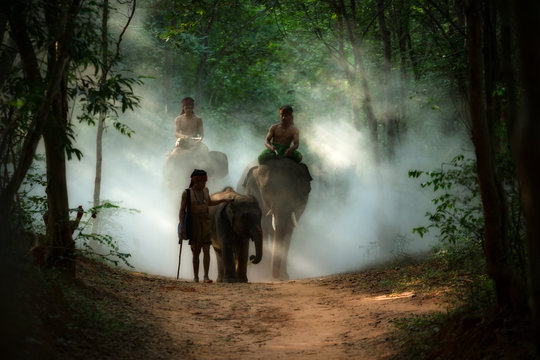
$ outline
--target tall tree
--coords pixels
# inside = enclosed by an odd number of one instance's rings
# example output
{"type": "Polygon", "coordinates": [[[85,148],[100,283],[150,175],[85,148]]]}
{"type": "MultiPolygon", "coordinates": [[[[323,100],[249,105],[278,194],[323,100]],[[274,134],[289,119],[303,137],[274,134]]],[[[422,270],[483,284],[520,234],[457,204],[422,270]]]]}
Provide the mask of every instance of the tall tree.
{"type": "MultiPolygon", "coordinates": [[[[124,34],[132,20],[135,13],[136,5],[136,0],[121,4],[128,7],[128,13],[126,22],[121,31],[116,42],[116,48],[115,53],[109,55],[109,30],[108,25],[110,13],[110,6],[108,0],[103,0],[102,9],[101,34],[101,74],[98,83],[100,87],[105,88],[109,79],[110,73],[113,67],[120,58],[120,46],[124,34]]],[[[93,206],[97,208],[100,204],[101,193],[102,171],[103,145],[102,145],[106,119],[109,114],[109,108],[106,107],[98,111],[98,123],[96,135],[96,168],[94,184],[93,206]]],[[[93,223],[93,232],[97,234],[99,226],[100,218],[97,216],[93,223]]],[[[138,104],[138,99],[133,98],[134,101],[131,106],[138,104]]],[[[126,134],[130,135],[130,131],[126,134]]]]}
{"type": "Polygon", "coordinates": [[[538,259],[540,255],[540,187],[540,172],[537,167],[540,162],[540,125],[537,114],[537,106],[540,102],[540,95],[536,88],[540,82],[540,71],[538,67],[540,63],[540,40],[537,35],[540,31],[540,4],[536,1],[513,2],[509,1],[516,15],[515,21],[516,25],[521,69],[520,73],[525,92],[523,96],[523,109],[517,121],[515,137],[516,159],[518,166],[518,172],[522,190],[523,204],[527,221],[527,244],[529,259],[529,285],[536,328],[536,341],[538,354],[540,351],[540,296],[540,263],[538,259]]]}
{"type": "MultiPolygon", "coordinates": [[[[394,157],[399,121],[399,117],[394,104],[394,89],[396,86],[401,87],[401,84],[395,84],[392,80],[391,71],[392,57],[391,36],[387,25],[384,0],[377,0],[377,15],[379,26],[379,30],[383,45],[383,53],[384,61],[382,69],[382,81],[380,85],[384,88],[384,111],[382,115],[382,120],[385,128],[386,142],[386,147],[387,153],[390,158],[394,157]]],[[[400,49],[402,46],[402,41],[400,36],[400,49]]]]}
{"type": "Polygon", "coordinates": [[[485,248],[487,272],[494,281],[498,303],[503,307],[510,307],[516,309],[523,308],[524,298],[518,277],[510,263],[508,216],[507,204],[500,177],[496,169],[496,147],[494,134],[494,124],[493,112],[486,108],[486,97],[492,97],[485,85],[490,83],[486,78],[489,74],[489,64],[487,68],[485,60],[490,61],[490,57],[485,55],[481,50],[486,48],[485,44],[490,41],[484,30],[486,25],[485,21],[489,14],[482,10],[482,2],[470,0],[465,2],[467,18],[470,90],[470,109],[472,136],[477,160],[478,178],[484,213],[485,229],[485,248]]]}
{"type": "Polygon", "coordinates": [[[24,76],[27,86],[23,99],[22,111],[12,117],[10,126],[2,132],[3,149],[7,152],[2,154],[3,163],[7,167],[5,180],[2,184],[0,199],[0,216],[4,221],[8,219],[8,226],[2,226],[2,239],[10,239],[10,219],[12,215],[13,200],[32,162],[39,140],[43,134],[46,140],[49,200],[49,219],[47,228],[50,244],[55,251],[56,260],[61,260],[70,256],[73,248],[68,218],[67,191],[65,187],[64,138],[60,135],[65,127],[62,117],[64,113],[66,96],[65,85],[67,69],[72,58],[71,50],[75,36],[77,15],[80,10],[80,1],[51,1],[45,8],[37,8],[31,3],[23,2],[3,3],[2,12],[7,18],[10,31],[10,36],[17,45],[24,76]],[[21,130],[21,124],[24,130],[22,147],[11,142],[16,139],[16,133],[21,130]],[[44,32],[36,39],[36,22],[44,32]],[[45,64],[39,63],[43,51],[47,54],[45,64]],[[15,156],[7,157],[12,150],[16,150],[15,156]],[[28,116],[26,124],[21,123],[28,116]]]}
{"type": "Polygon", "coordinates": [[[2,15],[8,19],[9,36],[17,46],[17,52],[20,62],[14,63],[6,81],[1,84],[4,95],[0,104],[0,110],[3,114],[0,147],[2,174],[0,181],[0,216],[9,226],[1,226],[2,239],[10,239],[13,230],[15,207],[14,198],[34,158],[39,140],[43,137],[46,154],[48,211],[47,216],[46,246],[49,250],[49,264],[60,265],[73,274],[74,245],[69,217],[69,209],[65,167],[67,155],[69,160],[74,154],[80,158],[81,152],[73,147],[74,137],[72,120],[68,115],[68,104],[75,94],[87,94],[84,110],[94,110],[105,106],[114,107],[114,102],[121,98],[123,111],[129,108],[134,96],[127,90],[133,81],[117,76],[93,92],[91,77],[84,73],[89,64],[99,63],[94,39],[96,31],[95,14],[99,12],[99,4],[65,0],[2,3],[2,15]]]}
{"type": "Polygon", "coordinates": [[[379,155],[378,145],[379,141],[378,126],[373,104],[373,96],[371,92],[362,49],[365,34],[378,16],[373,14],[371,21],[359,18],[360,8],[355,0],[350,0],[347,4],[342,0],[327,0],[319,4],[314,4],[308,1],[300,1],[298,6],[302,9],[311,29],[315,35],[324,45],[330,54],[336,59],[343,69],[348,84],[355,126],[359,129],[363,128],[360,114],[363,107],[367,121],[373,152],[378,159],[379,155]],[[361,24],[365,24],[365,28],[361,28],[361,24]]]}

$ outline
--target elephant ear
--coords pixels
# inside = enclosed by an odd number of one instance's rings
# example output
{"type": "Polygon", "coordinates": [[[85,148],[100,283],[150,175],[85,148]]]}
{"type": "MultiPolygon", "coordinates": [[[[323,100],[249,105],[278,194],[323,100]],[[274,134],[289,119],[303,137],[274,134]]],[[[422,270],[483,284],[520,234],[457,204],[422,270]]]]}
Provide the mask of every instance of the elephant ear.
{"type": "Polygon", "coordinates": [[[253,171],[259,166],[254,166],[249,169],[246,176],[245,175],[244,181],[242,185],[245,189],[247,187],[249,179],[253,176],[253,171]]]}

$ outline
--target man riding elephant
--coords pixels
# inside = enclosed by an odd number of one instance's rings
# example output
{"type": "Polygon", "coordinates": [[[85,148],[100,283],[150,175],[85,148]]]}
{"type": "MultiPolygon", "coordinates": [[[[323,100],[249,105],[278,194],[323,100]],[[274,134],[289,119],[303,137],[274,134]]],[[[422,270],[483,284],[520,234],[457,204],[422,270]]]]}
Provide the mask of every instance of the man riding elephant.
{"type": "Polygon", "coordinates": [[[259,164],[262,164],[270,159],[278,157],[288,157],[300,163],[302,159],[301,153],[297,149],[299,146],[299,129],[294,125],[293,108],[289,105],[285,105],[280,108],[280,123],[275,124],[270,127],[265,139],[265,143],[266,149],[259,155],[258,160],[259,164]]]}
{"type": "Polygon", "coordinates": [[[164,167],[164,179],[170,189],[178,189],[178,179],[184,176],[195,167],[205,168],[212,179],[218,180],[228,175],[228,160],[225,153],[218,151],[210,151],[208,147],[202,143],[204,136],[203,119],[194,113],[194,98],[187,97],[182,100],[182,111],[180,115],[175,118],[175,135],[177,139],[175,146],[166,156],[166,161],[164,167]]]}
{"type": "Polygon", "coordinates": [[[177,139],[176,142],[175,147],[184,150],[204,150],[208,151],[208,148],[202,142],[204,135],[203,121],[201,117],[197,116],[194,112],[194,99],[190,97],[187,97],[182,100],[182,110],[179,116],[175,118],[175,135],[177,139]]]}
{"type": "Polygon", "coordinates": [[[258,157],[259,166],[252,167],[248,169],[239,185],[239,190],[245,194],[255,196],[261,208],[263,216],[261,222],[264,236],[272,236],[273,240],[272,251],[272,277],[285,280],[289,278],[287,270],[287,258],[293,232],[306,206],[311,188],[310,184],[312,179],[307,166],[301,162],[302,156],[297,149],[299,145],[299,131],[293,124],[293,109],[289,104],[280,108],[280,123],[271,126],[265,139],[266,149],[258,157]]]}

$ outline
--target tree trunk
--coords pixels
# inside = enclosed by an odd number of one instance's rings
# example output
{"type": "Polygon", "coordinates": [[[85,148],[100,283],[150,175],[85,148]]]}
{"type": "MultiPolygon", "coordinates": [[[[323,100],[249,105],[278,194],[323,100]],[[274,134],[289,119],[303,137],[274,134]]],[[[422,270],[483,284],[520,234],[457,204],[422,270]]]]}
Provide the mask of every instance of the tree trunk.
{"type": "MultiPolygon", "coordinates": [[[[0,216],[4,219],[8,219],[11,215],[13,200],[32,162],[40,139],[49,120],[51,107],[59,93],[60,83],[69,60],[69,53],[62,51],[53,55],[54,63],[48,63],[47,72],[43,79],[47,79],[46,89],[43,89],[43,82],[37,57],[30,38],[27,26],[27,8],[25,2],[18,2],[9,8],[8,19],[12,37],[17,46],[18,52],[22,65],[24,76],[28,83],[29,93],[34,94],[36,99],[40,99],[34,107],[34,114],[24,138],[18,161],[14,165],[13,172],[9,181],[0,194],[0,216]]],[[[50,33],[56,35],[56,39],[61,39],[61,44],[59,48],[66,49],[71,45],[73,24],[79,5],[79,1],[74,1],[62,16],[64,20],[53,23],[57,26],[64,24],[65,28],[56,29],[53,33],[49,28],[50,33]]]]}
{"type": "MultiPolygon", "coordinates": [[[[106,114],[101,113],[99,114],[98,127],[96,137],[96,171],[94,185],[93,206],[97,208],[100,204],[100,198],[102,174],[102,141],[104,129],[104,125],[106,114]]],[[[100,81],[100,83],[105,83],[107,80],[109,66],[108,61],[108,27],[109,9],[108,0],[103,0],[103,7],[101,29],[102,62],[102,71],[100,81]]],[[[92,233],[98,233],[100,218],[96,217],[93,222],[92,227],[92,233]]]]}
{"type": "Polygon", "coordinates": [[[512,144],[515,130],[515,126],[517,114],[516,98],[516,86],[515,79],[517,75],[514,71],[516,64],[513,63],[513,56],[507,56],[504,54],[511,54],[514,47],[512,33],[516,30],[512,29],[510,14],[512,10],[510,4],[505,0],[497,0],[497,5],[500,10],[501,16],[500,15],[501,22],[500,30],[501,48],[501,66],[502,76],[505,84],[506,92],[505,96],[508,102],[507,107],[508,105],[507,111],[502,115],[509,133],[509,139],[508,143],[512,144]]]}
{"type": "Polygon", "coordinates": [[[391,48],[390,33],[387,27],[385,13],[384,0],[377,0],[377,7],[379,27],[380,34],[383,42],[383,46],[384,62],[383,69],[384,73],[389,73],[391,69],[391,48]]]}
{"type": "Polygon", "coordinates": [[[380,156],[379,157],[378,134],[378,126],[376,118],[374,113],[373,106],[371,100],[371,96],[369,88],[367,76],[362,60],[358,58],[358,62],[357,64],[359,69],[362,82],[362,86],[364,98],[364,109],[366,113],[369,131],[370,131],[371,139],[374,155],[375,160],[379,162],[380,156]]]}
{"type": "Polygon", "coordinates": [[[508,231],[506,203],[503,190],[495,169],[494,149],[486,116],[484,97],[485,91],[484,87],[483,40],[482,27],[483,21],[480,2],[473,0],[467,0],[466,5],[468,32],[468,50],[469,62],[470,96],[471,132],[476,154],[478,178],[483,207],[485,226],[485,252],[488,275],[494,280],[498,304],[502,307],[518,307],[519,305],[514,300],[520,295],[516,294],[517,287],[513,280],[512,270],[508,263],[508,255],[505,251],[505,246],[508,242],[508,231]]]}
{"type": "MultiPolygon", "coordinates": [[[[17,54],[15,50],[17,45],[8,34],[6,37],[4,49],[0,55],[0,86],[3,85],[12,70],[12,66],[16,58],[17,54]]],[[[0,34],[4,34],[3,30],[0,34]]]]}
{"type": "Polygon", "coordinates": [[[392,96],[393,94],[393,85],[391,79],[391,46],[390,33],[387,27],[385,13],[384,0],[377,0],[377,6],[379,27],[381,36],[383,42],[384,64],[383,63],[382,77],[385,97],[383,115],[383,122],[385,127],[386,143],[386,151],[387,155],[390,159],[394,157],[395,141],[397,122],[392,96]]]}
{"type": "MultiPolygon", "coordinates": [[[[96,169],[94,185],[93,204],[94,207],[98,207],[101,201],[100,198],[101,189],[102,171],[102,141],[104,129],[105,114],[100,114],[99,116],[97,132],[96,137],[96,169]]],[[[93,233],[99,233],[99,217],[97,217],[93,220],[92,229],[93,233]]]]}
{"type": "Polygon", "coordinates": [[[69,217],[69,210],[66,175],[65,144],[65,137],[61,135],[66,132],[68,107],[67,106],[67,88],[63,82],[62,91],[54,102],[52,108],[52,113],[46,125],[43,135],[46,153],[47,182],[48,216],[46,233],[49,240],[50,250],[48,262],[51,266],[58,267],[65,270],[70,274],[74,275],[75,271],[75,264],[74,260],[75,252],[75,246],[72,238],[69,217]]]}
{"type": "Polygon", "coordinates": [[[195,83],[196,86],[195,91],[196,100],[197,100],[199,104],[203,104],[203,99],[204,95],[203,88],[203,81],[204,73],[206,66],[208,58],[208,50],[210,43],[210,35],[211,35],[216,13],[217,4],[217,0],[215,0],[212,8],[212,12],[206,29],[204,35],[205,39],[204,44],[205,44],[205,48],[200,56],[199,62],[197,67],[195,83]]]}
{"type": "MultiPolygon", "coordinates": [[[[364,110],[366,114],[368,127],[375,160],[379,162],[378,139],[378,127],[372,104],[368,80],[361,54],[360,47],[362,40],[357,37],[357,25],[355,9],[355,1],[351,0],[349,7],[346,7],[343,0],[339,0],[339,2],[331,2],[338,13],[338,19],[341,18],[342,23],[345,27],[348,39],[353,52],[354,62],[352,69],[350,69],[349,78],[355,81],[349,81],[349,85],[352,86],[351,92],[353,96],[352,102],[354,111],[356,105],[358,108],[358,95],[356,83],[357,75],[360,74],[361,85],[364,99],[363,104],[364,110]]],[[[341,55],[343,58],[342,63],[349,69],[347,60],[343,52],[341,55]]],[[[355,126],[360,127],[357,121],[355,126]]]]}
{"type": "Polygon", "coordinates": [[[525,90],[523,96],[523,110],[517,120],[516,129],[515,146],[517,150],[516,157],[519,179],[521,184],[523,205],[527,222],[527,239],[530,295],[534,321],[536,325],[536,330],[535,334],[538,354],[540,351],[540,312],[539,308],[540,302],[540,244],[540,172],[538,166],[540,162],[540,123],[538,119],[538,105],[540,101],[540,95],[537,89],[540,79],[540,71],[538,67],[540,60],[540,40],[538,36],[540,32],[540,3],[535,0],[518,2],[509,2],[515,12],[518,47],[520,52],[521,78],[525,90]]]}

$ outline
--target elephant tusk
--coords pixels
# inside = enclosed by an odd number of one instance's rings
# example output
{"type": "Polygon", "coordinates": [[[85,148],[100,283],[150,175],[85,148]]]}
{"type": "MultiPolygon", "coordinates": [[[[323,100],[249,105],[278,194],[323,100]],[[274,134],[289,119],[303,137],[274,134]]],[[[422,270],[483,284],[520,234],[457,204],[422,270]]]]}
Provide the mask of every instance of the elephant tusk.
{"type": "Polygon", "coordinates": [[[272,227],[274,231],[276,231],[275,218],[274,214],[272,212],[272,227]]]}
{"type": "Polygon", "coordinates": [[[298,224],[297,223],[295,212],[293,211],[291,214],[291,220],[293,224],[294,227],[297,227],[298,224]]]}

